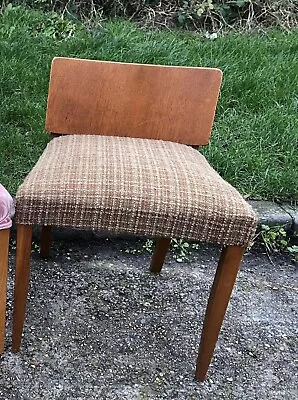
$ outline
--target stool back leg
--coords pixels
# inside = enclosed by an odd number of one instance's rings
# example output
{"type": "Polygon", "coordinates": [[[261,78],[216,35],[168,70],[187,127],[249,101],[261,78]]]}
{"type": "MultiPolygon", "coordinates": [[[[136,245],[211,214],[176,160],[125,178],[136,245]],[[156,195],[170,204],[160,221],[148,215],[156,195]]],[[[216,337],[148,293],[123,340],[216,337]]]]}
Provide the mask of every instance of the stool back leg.
{"type": "Polygon", "coordinates": [[[51,244],[51,235],[52,227],[50,226],[42,226],[41,232],[40,243],[40,254],[41,258],[48,258],[49,256],[51,244]]]}
{"type": "Polygon", "coordinates": [[[195,376],[197,381],[204,381],[206,376],[209,365],[211,361],[220,330],[232,291],[245,249],[246,248],[235,246],[228,246],[222,250],[210,295],[205,316],[198,357],[197,362],[196,374],[195,376]]]}
{"type": "Polygon", "coordinates": [[[8,261],[9,241],[9,237],[10,229],[4,229],[0,231],[0,354],[2,354],[4,350],[5,334],[6,310],[6,301],[7,283],[8,261]]]}
{"type": "Polygon", "coordinates": [[[170,243],[171,239],[167,238],[161,238],[157,240],[156,245],[151,261],[150,271],[155,274],[160,273],[168,250],[170,246],[170,243]]]}
{"type": "Polygon", "coordinates": [[[32,226],[26,225],[17,225],[17,238],[16,261],[15,281],[14,292],[14,302],[13,323],[13,327],[12,348],[13,352],[18,352],[20,347],[22,335],[25,316],[29,282],[30,264],[32,240],[32,226]]]}

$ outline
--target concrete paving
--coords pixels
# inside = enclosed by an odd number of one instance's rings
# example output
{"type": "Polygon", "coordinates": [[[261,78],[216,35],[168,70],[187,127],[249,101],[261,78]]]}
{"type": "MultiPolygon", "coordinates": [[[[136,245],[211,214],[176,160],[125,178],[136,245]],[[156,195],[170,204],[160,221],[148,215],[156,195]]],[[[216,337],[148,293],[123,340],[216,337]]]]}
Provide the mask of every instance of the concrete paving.
{"type": "Polygon", "coordinates": [[[280,207],[290,215],[292,219],[292,230],[296,232],[298,232],[298,207],[293,205],[286,204],[282,204],[280,207]]]}
{"type": "Polygon", "coordinates": [[[194,381],[194,370],[205,308],[219,253],[218,247],[201,247],[197,250],[193,249],[188,261],[178,263],[171,252],[161,275],[153,276],[147,271],[151,255],[144,250],[145,241],[130,239],[91,239],[90,235],[63,242],[55,242],[51,260],[41,261],[35,249],[32,255],[31,282],[26,323],[21,351],[16,355],[11,352],[12,272],[15,250],[11,248],[6,350],[0,361],[0,400],[68,399],[128,399],[291,399],[298,399],[297,384],[297,293],[295,266],[287,256],[278,255],[270,262],[261,249],[256,247],[245,256],[207,379],[203,384],[194,381]]]}
{"type": "Polygon", "coordinates": [[[258,216],[259,220],[259,225],[278,226],[284,227],[287,231],[296,232],[298,231],[298,207],[293,205],[283,204],[279,204],[274,202],[266,201],[259,201],[251,200],[247,202],[251,205],[251,206],[258,216]]]}

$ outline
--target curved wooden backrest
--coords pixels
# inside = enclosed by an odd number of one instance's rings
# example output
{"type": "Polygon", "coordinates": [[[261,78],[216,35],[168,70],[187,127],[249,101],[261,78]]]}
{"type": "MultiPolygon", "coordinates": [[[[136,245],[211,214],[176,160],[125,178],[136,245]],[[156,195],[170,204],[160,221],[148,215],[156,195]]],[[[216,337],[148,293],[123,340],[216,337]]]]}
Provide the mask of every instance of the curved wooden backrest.
{"type": "Polygon", "coordinates": [[[192,145],[203,145],[208,143],[210,137],[221,81],[222,73],[219,69],[205,68],[162,66],[98,61],[64,58],[54,58],[52,64],[46,121],[46,128],[49,132],[64,134],[86,134],[135,137],[167,140],[192,145]]]}

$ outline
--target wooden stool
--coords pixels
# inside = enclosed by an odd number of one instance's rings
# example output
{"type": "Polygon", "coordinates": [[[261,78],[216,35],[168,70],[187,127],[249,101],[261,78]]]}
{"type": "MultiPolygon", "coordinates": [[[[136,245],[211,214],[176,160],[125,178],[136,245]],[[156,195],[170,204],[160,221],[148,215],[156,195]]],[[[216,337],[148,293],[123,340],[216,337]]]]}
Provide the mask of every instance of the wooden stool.
{"type": "Polygon", "coordinates": [[[220,177],[203,156],[191,146],[206,145],[209,141],[222,75],[219,69],[145,65],[63,58],[55,58],[52,64],[46,121],[46,128],[53,137],[38,162],[18,190],[16,197],[17,242],[12,351],[17,352],[20,347],[25,316],[29,277],[32,225],[42,225],[41,246],[41,256],[47,257],[51,247],[51,226],[69,226],[82,229],[90,229],[119,234],[130,234],[155,238],[157,242],[151,265],[151,272],[160,273],[169,246],[171,238],[217,243],[223,247],[207,308],[197,364],[196,379],[202,382],[205,378],[244,251],[254,234],[257,223],[255,214],[237,191],[220,177]]]}

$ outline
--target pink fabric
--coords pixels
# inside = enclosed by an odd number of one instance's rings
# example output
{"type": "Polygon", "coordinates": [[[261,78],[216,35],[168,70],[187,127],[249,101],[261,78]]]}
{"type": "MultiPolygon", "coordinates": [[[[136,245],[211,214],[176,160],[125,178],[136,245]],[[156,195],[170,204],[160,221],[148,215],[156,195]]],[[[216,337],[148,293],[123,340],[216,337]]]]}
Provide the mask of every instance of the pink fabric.
{"type": "Polygon", "coordinates": [[[12,197],[10,195],[4,187],[0,184],[0,230],[10,228],[12,224],[12,220],[11,219],[14,213],[14,206],[12,197]]]}

